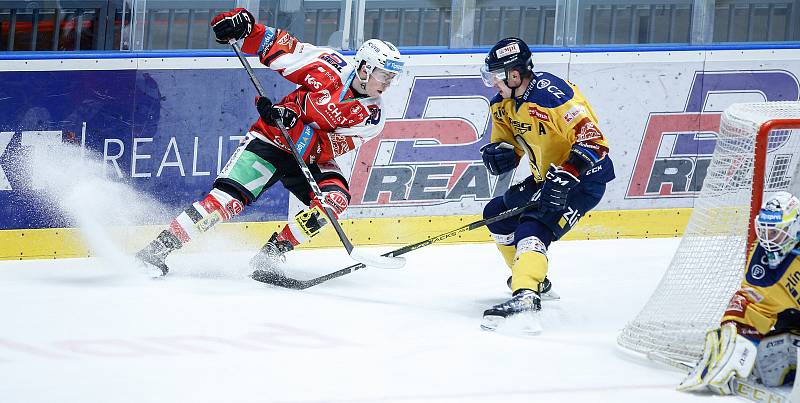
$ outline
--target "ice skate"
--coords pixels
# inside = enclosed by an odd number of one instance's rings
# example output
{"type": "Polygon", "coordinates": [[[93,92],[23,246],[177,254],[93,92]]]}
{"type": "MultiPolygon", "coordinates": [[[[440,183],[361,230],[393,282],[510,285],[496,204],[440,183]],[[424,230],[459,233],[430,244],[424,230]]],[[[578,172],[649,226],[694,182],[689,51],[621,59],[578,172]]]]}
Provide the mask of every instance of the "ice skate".
{"type": "MultiPolygon", "coordinates": [[[[540,297],[542,301],[556,300],[560,300],[560,295],[553,291],[552,283],[546,276],[544,280],[541,284],[541,290],[540,297]]],[[[512,288],[512,276],[509,276],[507,280],[507,285],[510,291],[512,288]]]]}
{"type": "Polygon", "coordinates": [[[505,302],[494,306],[484,312],[481,326],[482,330],[493,331],[504,325],[508,321],[514,321],[516,326],[521,332],[529,334],[535,334],[540,333],[542,329],[539,317],[539,313],[541,309],[541,299],[539,293],[531,290],[524,289],[518,291],[511,299],[505,302]]]}
{"type": "Polygon", "coordinates": [[[257,280],[261,277],[274,275],[281,272],[281,267],[286,261],[285,253],[293,250],[294,248],[290,241],[286,240],[278,239],[278,234],[276,231],[269,240],[250,261],[250,266],[253,270],[252,277],[257,280]]]}
{"type": "Polygon", "coordinates": [[[173,251],[182,248],[182,243],[173,233],[168,230],[163,230],[160,234],[143,249],[136,253],[135,257],[142,265],[159,270],[163,277],[170,271],[165,262],[166,257],[173,251]]]}

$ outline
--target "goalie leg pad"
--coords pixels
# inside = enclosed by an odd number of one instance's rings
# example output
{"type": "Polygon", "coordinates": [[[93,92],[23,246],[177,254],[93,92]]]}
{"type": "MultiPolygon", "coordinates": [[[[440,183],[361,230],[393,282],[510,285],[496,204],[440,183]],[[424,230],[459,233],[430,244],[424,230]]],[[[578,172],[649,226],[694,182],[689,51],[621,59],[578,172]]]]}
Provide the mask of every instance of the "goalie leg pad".
{"type": "Polygon", "coordinates": [[[703,356],[690,374],[681,383],[677,389],[681,391],[697,391],[707,388],[720,395],[728,395],[732,393],[729,382],[733,377],[746,378],[750,375],[756,360],[757,348],[753,342],[738,334],[736,325],[732,323],[725,323],[720,328],[707,332],[703,356]]]}
{"type": "Polygon", "coordinates": [[[793,381],[793,375],[796,370],[797,364],[797,353],[793,341],[798,337],[788,332],[764,337],[759,344],[757,350],[757,356],[755,364],[755,370],[764,385],[771,387],[780,386],[793,381]]]}

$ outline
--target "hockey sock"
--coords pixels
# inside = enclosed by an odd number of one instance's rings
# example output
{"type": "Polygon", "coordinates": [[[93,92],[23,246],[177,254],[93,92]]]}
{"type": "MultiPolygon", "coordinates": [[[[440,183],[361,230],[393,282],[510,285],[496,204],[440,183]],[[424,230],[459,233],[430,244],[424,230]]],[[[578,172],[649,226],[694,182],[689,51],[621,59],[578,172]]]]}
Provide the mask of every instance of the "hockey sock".
{"type": "Polygon", "coordinates": [[[546,255],[546,248],[540,239],[534,236],[530,236],[519,241],[517,245],[517,250],[515,259],[512,268],[512,291],[522,289],[539,290],[539,284],[545,279],[547,273],[548,263],[546,255]]]}
{"type": "Polygon", "coordinates": [[[171,222],[169,230],[179,238],[183,244],[188,242],[200,234],[207,231],[215,225],[220,222],[229,220],[243,211],[243,205],[241,201],[218,189],[214,188],[205,198],[191,205],[171,222]]]}
{"type": "Polygon", "coordinates": [[[516,253],[516,246],[513,244],[515,235],[513,232],[509,234],[498,234],[489,232],[492,238],[493,238],[496,244],[498,249],[503,257],[508,267],[510,268],[513,266],[514,260],[516,253]]]}

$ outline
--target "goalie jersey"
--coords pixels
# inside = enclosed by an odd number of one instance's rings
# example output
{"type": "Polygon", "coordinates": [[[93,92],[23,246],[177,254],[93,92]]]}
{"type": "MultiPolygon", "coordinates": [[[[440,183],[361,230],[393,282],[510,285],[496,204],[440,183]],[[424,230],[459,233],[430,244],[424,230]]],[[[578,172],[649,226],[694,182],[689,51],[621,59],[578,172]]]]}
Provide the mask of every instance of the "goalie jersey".
{"type": "Polygon", "coordinates": [[[751,334],[743,333],[740,326],[740,333],[751,338],[758,339],[769,332],[775,325],[781,312],[791,308],[800,309],[800,261],[797,249],[791,251],[781,263],[774,268],[770,268],[767,262],[766,252],[761,246],[757,245],[749,260],[746,274],[739,290],[735,293],[728,306],[721,322],[733,321],[754,329],[759,334],[751,334]]]}
{"type": "Polygon", "coordinates": [[[527,153],[532,173],[537,183],[541,183],[551,163],[557,166],[563,166],[567,162],[571,152],[580,154],[583,160],[591,161],[584,173],[579,171],[579,179],[605,183],[614,178],[613,166],[608,155],[608,142],[599,128],[595,114],[588,102],[575,85],[547,72],[534,72],[534,76],[522,97],[505,99],[499,94],[491,100],[492,125],[491,142],[504,142],[513,144],[519,157],[527,153]]]}

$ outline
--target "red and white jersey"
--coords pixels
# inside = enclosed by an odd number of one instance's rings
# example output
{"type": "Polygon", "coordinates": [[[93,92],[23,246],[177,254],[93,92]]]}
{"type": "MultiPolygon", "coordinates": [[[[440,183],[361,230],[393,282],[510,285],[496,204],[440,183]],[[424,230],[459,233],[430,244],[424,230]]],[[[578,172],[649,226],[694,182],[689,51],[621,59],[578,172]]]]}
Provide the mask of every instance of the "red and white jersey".
{"type": "MultiPolygon", "coordinates": [[[[381,112],[381,97],[367,97],[354,92],[350,87],[355,75],[355,67],[336,51],[302,42],[287,32],[273,27],[257,24],[251,33],[244,41],[242,48],[245,53],[257,54],[262,63],[300,86],[276,104],[289,107],[299,114],[300,122],[289,131],[297,149],[307,162],[312,163],[329,161],[358,147],[381,132],[385,123],[385,118],[381,112]]],[[[260,139],[286,150],[290,151],[277,128],[268,125],[260,119],[251,128],[251,133],[260,139]]]]}

